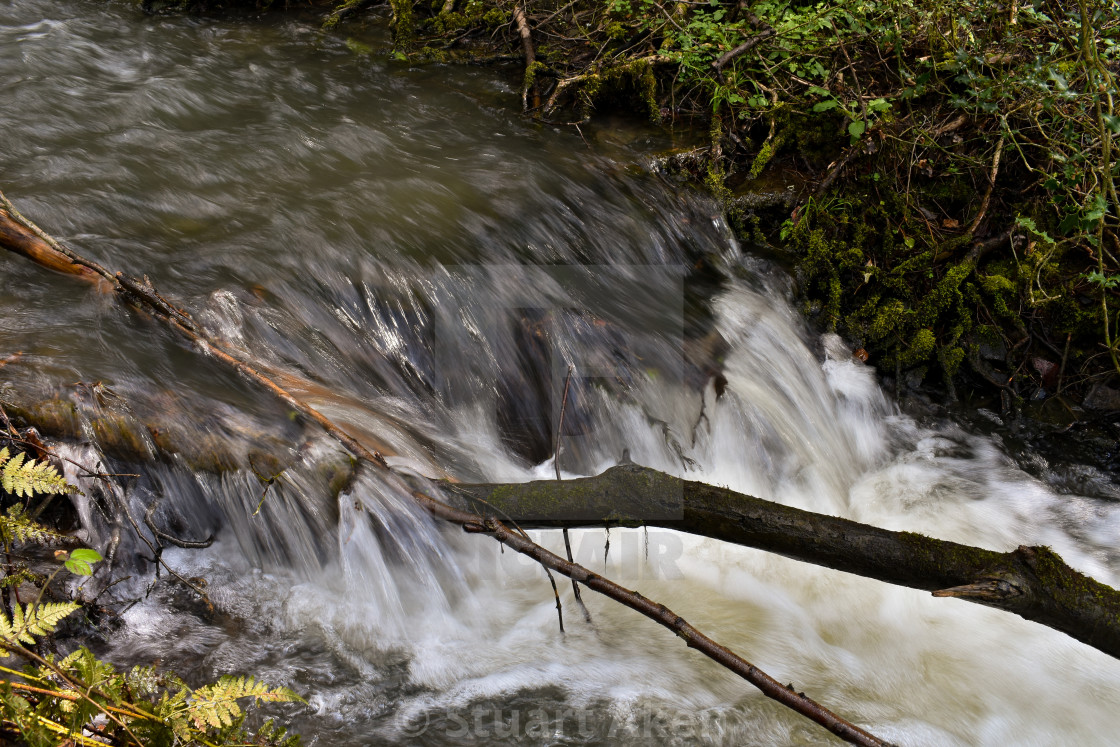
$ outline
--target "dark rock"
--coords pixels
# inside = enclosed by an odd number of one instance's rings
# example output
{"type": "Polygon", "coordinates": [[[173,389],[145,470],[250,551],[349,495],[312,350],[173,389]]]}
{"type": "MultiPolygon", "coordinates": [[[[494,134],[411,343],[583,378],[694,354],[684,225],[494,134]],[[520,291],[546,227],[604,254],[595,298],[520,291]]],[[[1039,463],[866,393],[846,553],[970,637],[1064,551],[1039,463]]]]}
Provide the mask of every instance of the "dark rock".
{"type": "Polygon", "coordinates": [[[1083,402],[1083,406],[1089,409],[1107,411],[1120,411],[1120,390],[1108,386],[1103,384],[1097,384],[1088,393],[1083,402]]]}

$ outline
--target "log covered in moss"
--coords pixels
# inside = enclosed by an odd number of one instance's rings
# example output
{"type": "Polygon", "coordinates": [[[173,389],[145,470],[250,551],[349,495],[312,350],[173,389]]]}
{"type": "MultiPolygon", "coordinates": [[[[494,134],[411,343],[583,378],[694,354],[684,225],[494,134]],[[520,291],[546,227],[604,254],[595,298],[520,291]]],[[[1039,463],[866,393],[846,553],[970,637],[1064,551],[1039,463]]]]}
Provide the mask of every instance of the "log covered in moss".
{"type": "Polygon", "coordinates": [[[973,547],[909,532],[893,531],[779,504],[700,482],[683,480],[645,467],[627,464],[615,467],[597,476],[573,480],[494,484],[445,484],[445,490],[484,514],[512,518],[525,528],[538,528],[645,525],[677,530],[780,554],[790,558],[902,586],[929,591],[935,596],[959,598],[997,608],[1061,631],[1112,656],[1120,658],[1120,592],[1078,572],[1047,547],[1021,546],[1009,553],[973,547]]]}

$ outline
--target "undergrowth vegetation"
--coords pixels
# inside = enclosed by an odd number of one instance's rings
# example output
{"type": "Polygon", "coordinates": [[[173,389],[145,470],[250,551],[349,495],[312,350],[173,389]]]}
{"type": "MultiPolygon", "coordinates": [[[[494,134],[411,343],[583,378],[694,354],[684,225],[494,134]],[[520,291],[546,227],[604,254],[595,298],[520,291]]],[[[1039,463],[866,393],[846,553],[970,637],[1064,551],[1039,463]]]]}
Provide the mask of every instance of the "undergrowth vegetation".
{"type": "Polygon", "coordinates": [[[741,234],[781,248],[796,268],[805,308],[822,327],[836,330],[867,350],[883,372],[949,385],[962,379],[1002,391],[1005,403],[1062,392],[1083,393],[1120,371],[1117,330],[1120,320],[1120,255],[1115,138],[1119,135],[1120,5],[1109,0],[836,0],[818,3],[772,0],[662,2],[658,0],[391,0],[396,57],[411,60],[522,60],[525,109],[541,121],[585,121],[595,110],[626,110],[667,125],[701,127],[710,134],[708,147],[677,155],[670,161],[722,199],[741,234]],[[795,200],[768,213],[742,197],[776,181],[794,186],[795,200]]]}
{"type": "Polygon", "coordinates": [[[30,562],[17,560],[25,546],[71,543],[72,539],[36,521],[27,503],[10,501],[77,491],[47,459],[36,459],[5,445],[0,451],[0,494],[10,506],[0,517],[0,534],[6,559],[0,584],[6,596],[0,606],[0,741],[37,747],[65,745],[136,745],[144,747],[164,745],[295,745],[299,741],[268,721],[253,734],[245,725],[246,714],[240,705],[245,702],[290,702],[302,700],[290,689],[270,687],[252,677],[222,676],[217,682],[193,688],[173,673],[146,666],[120,671],[82,646],[63,657],[44,649],[45,640],[68,618],[83,611],[83,605],[73,600],[47,601],[60,592],[52,583],[61,573],[90,578],[103,557],[93,549],[54,550],[50,575],[33,571],[30,562]]]}

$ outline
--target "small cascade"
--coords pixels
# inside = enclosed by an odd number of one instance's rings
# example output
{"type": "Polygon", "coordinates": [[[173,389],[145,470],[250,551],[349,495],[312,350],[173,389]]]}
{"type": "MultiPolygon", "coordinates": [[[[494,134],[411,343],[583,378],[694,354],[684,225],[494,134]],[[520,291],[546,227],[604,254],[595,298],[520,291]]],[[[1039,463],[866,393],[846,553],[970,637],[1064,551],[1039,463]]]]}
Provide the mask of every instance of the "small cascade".
{"type": "MultiPolygon", "coordinates": [[[[63,455],[98,471],[138,473],[111,488],[69,466],[81,540],[111,556],[112,585],[100,600],[124,611],[102,654],[122,665],[159,663],[200,681],[236,672],[291,686],[309,699],[290,724],[312,745],[421,744],[829,744],[832,739],[625,608],[585,592],[593,622],[584,623],[567,584],[558,583],[567,632],[559,633],[552,587],[539,567],[489,540],[438,524],[413,506],[407,487],[423,480],[532,481],[601,473],[622,458],[789,505],[1000,550],[1045,543],[1082,571],[1114,586],[1120,579],[1116,481],[1085,466],[1033,462],[1026,472],[999,439],[938,419],[907,416],[838,336],[813,334],[793,305],[788,275],[736,245],[715,204],[638,168],[639,154],[570,132],[526,126],[516,113],[517,89],[487,69],[407,68],[279,14],[250,20],[145,15],[129,3],[30,1],[0,5],[0,69],[6,70],[0,163],[4,191],[45,227],[105,265],[141,275],[355,436],[388,456],[394,478],[360,469],[315,427],[140,315],[15,257],[0,256],[4,351],[24,351],[19,363],[0,368],[0,395],[52,401],[74,444],[63,455]]],[[[671,607],[721,643],[883,737],[904,745],[1110,744],[1120,727],[1118,662],[1054,631],[987,608],[850,576],[749,549],[662,530],[572,531],[575,560],[671,607]]],[[[564,552],[558,532],[532,532],[549,550],[564,552]]],[[[671,134],[650,132],[649,147],[676,147],[671,134]]]]}

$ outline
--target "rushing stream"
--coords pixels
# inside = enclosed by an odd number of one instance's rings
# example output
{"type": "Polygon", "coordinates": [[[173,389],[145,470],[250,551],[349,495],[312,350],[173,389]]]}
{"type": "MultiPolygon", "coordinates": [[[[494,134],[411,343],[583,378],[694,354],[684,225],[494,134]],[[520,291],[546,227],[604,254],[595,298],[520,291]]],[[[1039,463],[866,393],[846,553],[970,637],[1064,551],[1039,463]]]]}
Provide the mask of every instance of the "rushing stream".
{"type": "MultiPolygon", "coordinates": [[[[235,20],[147,17],[134,4],[88,0],[30,0],[0,4],[0,187],[43,226],[108,266],[145,274],[225,339],[282,372],[321,410],[385,450],[401,471],[469,480],[514,481],[552,476],[552,428],[568,362],[576,366],[561,465],[567,476],[598,473],[622,458],[804,508],[1001,550],[1048,543],[1078,568],[1110,584],[1120,583],[1120,495],[1109,477],[1075,465],[1034,464],[1028,475],[993,436],[905,416],[839,338],[812,336],[791,304],[788,277],[735,244],[713,205],[646,172],[636,149],[659,135],[536,128],[515,116],[517,94],[494,70],[409,67],[360,50],[385,44],[376,31],[352,44],[284,16],[235,20]]],[[[4,396],[58,396],[165,422],[233,453],[240,470],[194,470],[184,459],[146,465],[126,496],[138,516],[157,500],[156,519],[188,539],[218,532],[209,550],[169,550],[164,557],[182,576],[205,578],[213,613],[166,579],[145,596],[152,574],[129,530],[121,537],[113,573],[134,576],[109,592],[128,609],[103,654],[123,664],[159,662],[197,680],[248,672],[306,695],[309,707],[285,710],[309,744],[824,744],[832,739],[627,609],[585,591],[593,622],[585,625],[564,584],[566,634],[559,633],[551,588],[539,569],[484,538],[451,531],[416,513],[398,484],[362,471],[335,493],[327,486],[342,460],[337,447],[273,400],[116,301],[13,256],[0,256],[0,359],[19,349],[25,356],[0,370],[4,396]],[[262,439],[277,444],[289,467],[264,496],[246,455],[262,439]]],[[[576,559],[669,606],[750,661],[881,736],[901,744],[1109,744],[1120,734],[1120,663],[1055,631],[998,611],[813,567],[761,552],[665,531],[614,530],[573,532],[576,559]]],[[[81,537],[106,550],[121,528],[87,483],[81,537]]],[[[74,449],[75,459],[98,460],[95,444],[74,449]]],[[[561,551],[559,534],[535,533],[546,546],[561,551]]]]}

